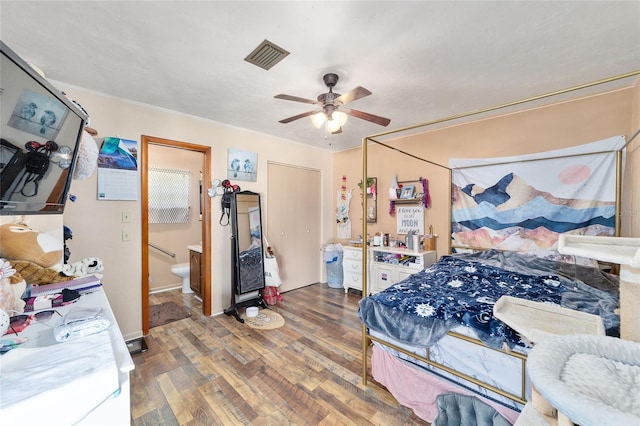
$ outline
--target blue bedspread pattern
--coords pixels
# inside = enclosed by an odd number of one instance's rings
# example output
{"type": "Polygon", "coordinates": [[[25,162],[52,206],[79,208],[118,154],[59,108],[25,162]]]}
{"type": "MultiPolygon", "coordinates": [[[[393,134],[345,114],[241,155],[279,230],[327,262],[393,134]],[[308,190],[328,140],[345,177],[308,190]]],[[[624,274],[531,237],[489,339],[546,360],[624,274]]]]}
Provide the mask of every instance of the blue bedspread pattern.
{"type": "Polygon", "coordinates": [[[479,337],[486,343],[495,347],[500,347],[504,341],[511,346],[523,343],[517,333],[493,317],[493,306],[501,296],[508,295],[535,301],[560,305],[565,288],[558,277],[553,275],[527,275],[476,262],[469,261],[450,256],[443,256],[439,261],[424,271],[419,272],[379,293],[369,297],[374,302],[383,305],[387,313],[393,315],[393,311],[400,311],[427,324],[431,320],[443,320],[446,324],[457,323],[474,328],[479,337]]]}

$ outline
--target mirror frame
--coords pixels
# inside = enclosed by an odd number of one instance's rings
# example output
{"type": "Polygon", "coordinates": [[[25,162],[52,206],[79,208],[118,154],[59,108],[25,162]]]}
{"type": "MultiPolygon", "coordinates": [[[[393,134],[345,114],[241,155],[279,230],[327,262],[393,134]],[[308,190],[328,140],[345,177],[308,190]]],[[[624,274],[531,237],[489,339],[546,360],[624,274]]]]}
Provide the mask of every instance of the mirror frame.
{"type": "Polygon", "coordinates": [[[261,213],[261,203],[260,194],[249,191],[235,192],[231,206],[231,215],[233,242],[234,278],[234,294],[240,295],[264,289],[265,285],[264,260],[263,233],[261,213]],[[249,234],[241,234],[239,227],[239,219],[240,215],[247,215],[246,221],[241,221],[249,226],[251,222],[251,213],[246,209],[242,208],[240,204],[243,203],[242,197],[256,197],[257,205],[256,219],[259,230],[259,250],[257,250],[256,257],[259,253],[258,259],[261,270],[258,283],[243,283],[243,276],[247,275],[242,273],[243,259],[243,254],[248,255],[248,250],[241,250],[241,243],[245,246],[251,243],[252,236],[251,227],[249,227],[249,234]]]}

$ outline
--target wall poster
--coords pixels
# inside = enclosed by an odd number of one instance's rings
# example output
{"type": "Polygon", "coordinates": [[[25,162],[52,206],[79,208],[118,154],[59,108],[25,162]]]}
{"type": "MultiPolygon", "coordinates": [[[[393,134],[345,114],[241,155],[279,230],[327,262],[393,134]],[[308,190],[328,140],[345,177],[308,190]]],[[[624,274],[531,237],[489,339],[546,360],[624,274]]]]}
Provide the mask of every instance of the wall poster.
{"type": "Polygon", "coordinates": [[[424,235],[424,205],[414,205],[412,206],[400,206],[396,207],[397,230],[396,234],[407,234],[412,231],[418,235],[424,235]]]}
{"type": "Polygon", "coordinates": [[[523,156],[486,159],[450,159],[449,164],[452,169],[452,244],[457,247],[480,248],[495,248],[504,250],[525,252],[556,251],[559,234],[566,233],[580,235],[615,236],[616,192],[616,154],[625,144],[624,136],[617,136],[600,141],[568,148],[523,156]]]}

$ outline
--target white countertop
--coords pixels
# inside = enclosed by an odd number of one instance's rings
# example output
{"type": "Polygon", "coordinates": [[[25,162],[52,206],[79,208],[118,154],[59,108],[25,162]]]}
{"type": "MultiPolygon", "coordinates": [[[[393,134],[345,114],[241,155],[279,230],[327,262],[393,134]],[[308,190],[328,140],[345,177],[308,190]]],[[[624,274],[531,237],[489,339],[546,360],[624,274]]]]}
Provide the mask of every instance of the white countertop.
{"type": "Polygon", "coordinates": [[[199,252],[197,253],[202,253],[202,245],[188,245],[187,248],[192,251],[199,252]]]}
{"type": "Polygon", "coordinates": [[[367,248],[370,250],[376,252],[387,253],[405,255],[411,255],[413,256],[420,255],[431,252],[428,250],[412,249],[396,247],[380,246],[372,246],[367,248]]]}

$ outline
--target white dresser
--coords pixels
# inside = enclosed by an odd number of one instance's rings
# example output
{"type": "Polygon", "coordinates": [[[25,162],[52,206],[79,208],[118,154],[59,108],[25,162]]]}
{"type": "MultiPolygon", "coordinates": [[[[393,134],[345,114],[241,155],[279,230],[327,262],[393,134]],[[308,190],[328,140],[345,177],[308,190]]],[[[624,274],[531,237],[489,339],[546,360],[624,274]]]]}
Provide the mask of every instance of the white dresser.
{"type": "Polygon", "coordinates": [[[343,285],[346,293],[350,288],[362,291],[362,261],[363,257],[362,252],[362,247],[344,246],[343,249],[343,285]]]}
{"type": "Polygon", "coordinates": [[[371,279],[369,281],[369,293],[377,293],[417,272],[422,270],[436,262],[436,251],[416,251],[403,248],[381,247],[372,247],[370,250],[371,279]]]}
{"type": "MultiPolygon", "coordinates": [[[[410,275],[418,272],[436,262],[436,251],[416,251],[403,248],[379,247],[371,247],[367,249],[368,255],[368,270],[367,278],[369,294],[376,293],[404,279],[410,275]]],[[[362,280],[363,256],[361,247],[343,246],[343,286],[346,292],[350,288],[362,291],[362,280]]]]}

